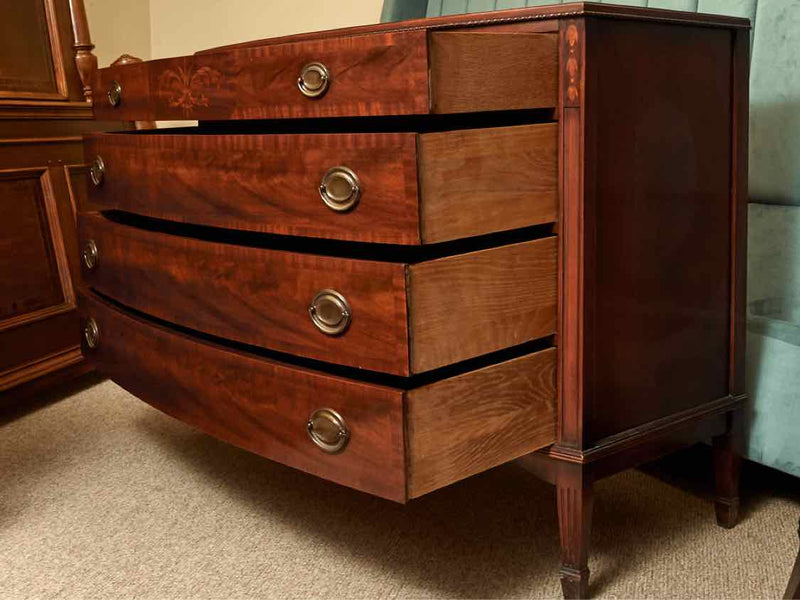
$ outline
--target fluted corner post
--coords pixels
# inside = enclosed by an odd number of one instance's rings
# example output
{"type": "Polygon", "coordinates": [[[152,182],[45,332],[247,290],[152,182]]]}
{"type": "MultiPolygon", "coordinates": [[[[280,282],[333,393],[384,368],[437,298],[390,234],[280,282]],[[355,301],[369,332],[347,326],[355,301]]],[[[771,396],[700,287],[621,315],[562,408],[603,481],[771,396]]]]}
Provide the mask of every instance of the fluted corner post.
{"type": "Polygon", "coordinates": [[[69,0],[73,32],[73,47],[75,51],[75,61],[82,84],[84,97],[87,103],[92,103],[93,99],[92,88],[92,78],[98,66],[97,57],[91,52],[95,47],[91,40],[85,8],[83,0],[69,0]]]}

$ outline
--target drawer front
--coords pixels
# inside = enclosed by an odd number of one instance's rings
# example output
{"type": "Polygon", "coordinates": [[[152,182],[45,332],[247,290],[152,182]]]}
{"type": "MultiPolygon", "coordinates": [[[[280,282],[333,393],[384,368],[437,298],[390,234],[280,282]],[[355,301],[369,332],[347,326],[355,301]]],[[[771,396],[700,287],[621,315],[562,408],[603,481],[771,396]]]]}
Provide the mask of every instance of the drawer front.
{"type": "Polygon", "coordinates": [[[237,50],[189,56],[100,69],[95,76],[93,89],[98,93],[94,109],[97,119],[121,120],[186,120],[256,119],[419,114],[427,112],[428,104],[426,35],[424,31],[409,31],[268,45],[237,50]],[[324,65],[330,83],[322,96],[308,97],[300,89],[298,82],[305,66],[314,63],[324,65]],[[120,101],[115,107],[105,96],[115,82],[121,87],[120,101]]]}
{"type": "Polygon", "coordinates": [[[207,241],[119,224],[98,215],[82,215],[78,221],[83,250],[93,244],[93,268],[82,267],[86,284],[124,305],[169,322],[215,336],[304,357],[403,376],[420,373],[550,335],[556,327],[556,239],[551,237],[408,265],[397,263],[339,258],[207,241]],[[339,319],[318,321],[325,310],[344,317],[342,333],[326,328],[339,319]],[[316,325],[308,309],[321,292],[321,301],[316,325]]]}
{"type": "MultiPolygon", "coordinates": [[[[341,484],[399,502],[419,496],[556,442],[556,350],[551,348],[435,382],[408,391],[341,378],[244,353],[196,339],[129,314],[88,293],[79,294],[79,306],[85,330],[90,330],[91,348],[84,334],[83,351],[92,366],[132,393],[162,411],[213,436],[263,456],[341,484]],[[332,455],[315,445],[307,431],[310,416],[321,409],[332,409],[342,420],[348,442],[332,455]]],[[[315,418],[324,437],[326,425],[335,425],[333,432],[343,424],[315,418]]],[[[335,436],[322,442],[338,442],[335,436]]]]}
{"type": "Polygon", "coordinates": [[[403,264],[337,258],[249,247],[206,241],[118,224],[96,214],[82,214],[79,218],[79,232],[84,250],[91,239],[96,248],[95,265],[90,269],[82,263],[84,281],[99,292],[125,305],[166,321],[213,335],[282,352],[344,365],[403,375],[408,374],[408,360],[405,269],[403,264]],[[343,294],[352,316],[346,330],[340,336],[323,333],[312,320],[308,310],[317,294],[323,290],[334,290],[343,294]]]}
{"type": "Polygon", "coordinates": [[[86,141],[86,157],[102,159],[103,175],[92,188],[88,210],[118,210],[171,220],[236,229],[334,239],[399,244],[434,243],[552,222],[557,219],[557,123],[430,133],[277,135],[110,134],[89,136],[86,141]],[[332,198],[320,192],[321,184],[331,189],[332,198]],[[357,191],[353,194],[349,172],[355,176],[357,191]],[[335,189],[344,184],[345,194],[335,189]]]}
{"type": "Polygon", "coordinates": [[[402,392],[390,388],[347,380],[297,368],[199,341],[126,314],[91,296],[81,294],[79,308],[84,317],[94,319],[99,334],[96,346],[90,349],[84,340],[84,354],[98,370],[138,397],[170,415],[220,439],[303,471],[379,496],[398,501],[406,500],[402,392]],[[307,433],[307,421],[312,413],[320,408],[331,408],[344,417],[349,433],[348,444],[340,454],[327,454],[314,445],[307,433]]]}
{"type": "MultiPolygon", "coordinates": [[[[86,155],[90,161],[100,156],[105,167],[101,185],[91,185],[89,209],[116,209],[171,220],[228,228],[281,234],[403,244],[419,244],[416,150],[416,135],[407,134],[314,135],[248,135],[110,134],[90,136],[86,140],[86,155]],[[323,201],[320,186],[329,170],[343,166],[356,174],[359,189],[357,205],[347,208],[346,201],[331,207],[323,201]]],[[[347,183],[342,174],[337,174],[333,185],[347,183]]],[[[334,200],[348,198],[340,193],[334,200]]]]}
{"type": "Polygon", "coordinates": [[[557,33],[471,31],[427,32],[420,30],[402,31],[249,46],[98,70],[93,87],[98,96],[94,108],[97,119],[120,120],[183,120],[270,119],[460,113],[557,107],[557,33]]]}

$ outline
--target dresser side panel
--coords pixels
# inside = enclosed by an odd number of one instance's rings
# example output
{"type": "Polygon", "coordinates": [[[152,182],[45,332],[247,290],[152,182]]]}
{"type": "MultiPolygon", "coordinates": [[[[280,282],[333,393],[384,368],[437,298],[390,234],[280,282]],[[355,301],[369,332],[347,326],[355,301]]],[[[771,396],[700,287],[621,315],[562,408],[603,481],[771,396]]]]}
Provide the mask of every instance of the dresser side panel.
{"type": "Polygon", "coordinates": [[[587,174],[584,195],[584,241],[591,254],[591,269],[585,273],[584,442],[592,443],[728,395],[731,304],[731,128],[732,34],[731,30],[595,19],[587,19],[587,67],[597,76],[587,77],[584,169],[587,174]]]}

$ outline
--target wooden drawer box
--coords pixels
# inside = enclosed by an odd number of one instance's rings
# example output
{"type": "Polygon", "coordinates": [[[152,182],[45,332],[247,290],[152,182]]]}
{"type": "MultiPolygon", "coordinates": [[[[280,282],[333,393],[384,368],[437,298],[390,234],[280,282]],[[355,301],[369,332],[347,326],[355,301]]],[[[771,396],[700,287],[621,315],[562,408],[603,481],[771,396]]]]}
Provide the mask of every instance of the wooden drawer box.
{"type": "Polygon", "coordinates": [[[115,209],[171,220],[245,230],[336,239],[401,244],[431,243],[552,222],[557,219],[557,123],[430,133],[296,134],[292,135],[100,134],[86,138],[86,157],[101,157],[104,170],[101,184],[93,187],[89,208],[100,210],[115,209]],[[358,192],[352,192],[350,172],[357,178],[358,192]]]}
{"type": "Polygon", "coordinates": [[[553,108],[557,105],[558,57],[556,33],[425,32],[425,31],[384,32],[343,38],[266,44],[100,69],[93,82],[99,96],[94,108],[98,118],[135,120],[226,119],[263,119],[427,114],[543,108],[553,108]],[[525,68],[519,68],[519,56],[525,56],[525,68]]]}
{"type": "MultiPolygon", "coordinates": [[[[127,314],[87,293],[80,297],[82,315],[94,320],[98,334],[95,348],[83,347],[90,362],[120,385],[161,410],[223,440],[282,463],[373,494],[402,502],[550,444],[555,440],[555,352],[553,348],[407,390],[341,378],[285,364],[200,341],[127,314]],[[324,452],[311,441],[306,425],[312,412],[322,408],[332,409],[344,419],[349,435],[345,448],[335,455],[324,452]]],[[[332,442],[324,427],[332,423],[322,418],[316,424],[324,441],[332,442]]]]}
{"type": "MultiPolygon", "coordinates": [[[[556,323],[556,237],[551,237],[415,263],[353,259],[222,243],[118,224],[96,214],[80,216],[79,229],[84,246],[93,244],[94,268],[83,267],[84,280],[89,286],[125,305],[163,320],[216,336],[309,358],[399,375],[418,373],[553,334],[556,323]],[[313,322],[308,310],[317,294],[327,289],[340,293],[348,306],[349,322],[342,334],[323,333],[313,322]]],[[[339,310],[322,299],[320,310],[339,310]]]]}

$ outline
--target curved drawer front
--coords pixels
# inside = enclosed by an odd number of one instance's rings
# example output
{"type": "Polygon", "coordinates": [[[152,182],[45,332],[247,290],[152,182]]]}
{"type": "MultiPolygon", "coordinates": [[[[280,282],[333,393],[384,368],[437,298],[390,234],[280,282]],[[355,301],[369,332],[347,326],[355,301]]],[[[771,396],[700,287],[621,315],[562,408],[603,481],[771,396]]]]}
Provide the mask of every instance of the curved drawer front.
{"type": "Polygon", "coordinates": [[[80,215],[79,234],[84,248],[90,239],[97,249],[96,265],[89,269],[82,263],[84,279],[91,287],[125,305],[166,321],[220,337],[292,354],[339,364],[403,375],[407,373],[407,332],[405,270],[402,264],[346,259],[225,244],[141,229],[112,222],[99,215],[80,215]],[[351,321],[342,335],[330,335],[319,330],[308,311],[315,298],[322,290],[335,290],[343,294],[352,314],[351,321]]]}
{"type": "MultiPolygon", "coordinates": [[[[90,185],[90,208],[113,209],[182,222],[280,234],[406,244],[419,243],[416,153],[416,134],[304,135],[253,135],[99,134],[86,137],[85,155],[92,161],[101,156],[104,172],[100,185],[90,185]],[[331,207],[324,202],[320,189],[327,172],[342,166],[356,174],[359,200],[351,207],[331,207]]],[[[347,185],[346,179],[340,177],[328,187],[347,185]]],[[[347,192],[338,191],[334,198],[347,199],[347,192]]]]}
{"type": "Polygon", "coordinates": [[[84,254],[90,245],[93,258],[83,261],[83,278],[89,286],[120,303],[166,321],[223,338],[309,358],[403,376],[419,373],[550,335],[556,330],[556,240],[552,237],[411,264],[350,259],[236,245],[198,239],[116,223],[94,213],[79,218],[79,231],[84,254]]]}
{"type": "Polygon", "coordinates": [[[179,120],[270,119],[427,114],[556,107],[557,37],[555,33],[518,33],[434,32],[429,35],[424,30],[411,30],[224,49],[182,57],[99,69],[91,87],[96,90],[95,113],[100,120],[179,120]]]}
{"type": "Polygon", "coordinates": [[[399,244],[433,243],[552,222],[557,219],[557,123],[418,134],[410,133],[232,135],[210,135],[183,133],[136,134],[97,134],[86,137],[85,155],[103,168],[94,179],[87,208],[98,210],[113,209],[176,221],[277,234],[399,244]]]}
{"type": "Polygon", "coordinates": [[[83,351],[90,363],[123,387],[155,407],[218,438],[287,465],[372,494],[402,502],[503,463],[553,443],[556,435],[555,352],[552,348],[408,390],[360,382],[294,366],[205,342],[131,315],[89,294],[79,295],[79,309],[92,346],[83,341],[83,351]]]}
{"type": "Polygon", "coordinates": [[[89,295],[80,294],[79,308],[86,324],[90,317],[97,325],[98,337],[94,349],[83,342],[84,354],[98,370],[135,395],[163,411],[220,439],[295,468],[377,495],[400,501],[405,498],[404,440],[401,391],[325,375],[202,342],[129,315],[89,295]],[[307,422],[311,414],[319,408],[330,408],[343,416],[350,433],[346,448],[340,454],[326,454],[308,438],[307,422]]]}

